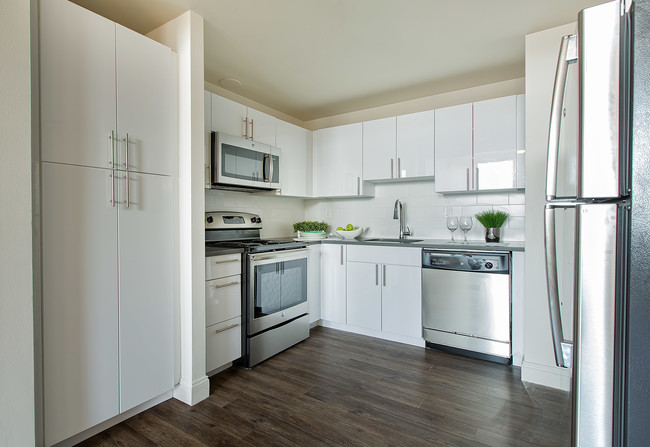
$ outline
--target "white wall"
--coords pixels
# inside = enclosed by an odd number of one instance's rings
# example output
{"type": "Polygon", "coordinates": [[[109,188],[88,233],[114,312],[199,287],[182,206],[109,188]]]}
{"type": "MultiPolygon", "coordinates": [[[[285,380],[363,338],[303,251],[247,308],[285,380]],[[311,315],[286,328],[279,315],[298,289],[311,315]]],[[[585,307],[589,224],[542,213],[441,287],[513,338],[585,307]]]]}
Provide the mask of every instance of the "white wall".
{"type": "Polygon", "coordinates": [[[35,443],[34,345],[33,328],[32,225],[32,214],[31,137],[30,2],[23,0],[1,0],[0,5],[0,59],[2,66],[0,70],[0,169],[0,268],[0,385],[0,446],[29,446],[35,443]]]}
{"type": "Polygon", "coordinates": [[[562,36],[575,33],[575,24],[569,24],[526,36],[526,165],[527,181],[525,199],[526,217],[525,240],[525,356],[522,368],[522,380],[533,382],[564,389],[569,389],[569,379],[570,371],[555,366],[550,326],[544,260],[543,211],[545,200],[545,170],[551,98],[559,47],[562,36]]]}
{"type": "Polygon", "coordinates": [[[180,335],[181,353],[180,384],[174,389],[174,397],[192,405],[209,396],[209,382],[206,375],[205,352],[205,282],[204,189],[204,75],[203,18],[191,10],[182,15],[148,34],[151,38],[171,47],[178,55],[178,110],[179,161],[178,185],[179,223],[180,335]]]}
{"type": "MultiPolygon", "coordinates": [[[[370,228],[363,236],[397,237],[399,233],[398,221],[393,219],[394,201],[399,198],[404,206],[406,224],[410,227],[414,237],[429,239],[449,239],[450,233],[446,226],[446,216],[472,216],[480,211],[492,208],[509,212],[511,216],[502,230],[502,240],[507,241],[524,241],[524,192],[440,194],[434,192],[434,181],[411,181],[399,183],[384,183],[375,185],[375,198],[330,199],[326,200],[316,199],[306,200],[305,217],[310,220],[324,220],[335,228],[350,223],[357,226],[370,228]]],[[[468,239],[484,240],[484,229],[474,218],[474,226],[468,233],[468,239]]],[[[462,230],[457,230],[454,236],[456,240],[462,240],[462,230]]]]}
{"type": "Polygon", "coordinates": [[[293,232],[292,227],[293,223],[304,220],[305,214],[305,199],[275,196],[264,193],[251,193],[220,190],[205,190],[205,201],[206,211],[234,211],[247,212],[259,214],[263,220],[262,238],[267,238],[291,236],[293,232]]]}

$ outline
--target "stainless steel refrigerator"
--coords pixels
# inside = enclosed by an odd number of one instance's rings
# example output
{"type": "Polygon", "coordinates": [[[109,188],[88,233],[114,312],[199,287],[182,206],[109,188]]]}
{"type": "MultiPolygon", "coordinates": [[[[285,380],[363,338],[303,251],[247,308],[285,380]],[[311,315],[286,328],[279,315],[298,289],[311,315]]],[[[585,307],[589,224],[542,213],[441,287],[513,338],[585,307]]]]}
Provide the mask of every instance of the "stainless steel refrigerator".
{"type": "Polygon", "coordinates": [[[638,265],[632,260],[648,257],[648,198],[638,194],[648,189],[648,147],[650,138],[647,72],[650,53],[648,38],[648,0],[608,2],[579,12],[577,35],[565,36],[561,42],[552,101],[549,134],[545,215],[545,241],[547,281],[552,334],[557,366],[572,368],[572,446],[604,446],[647,445],[650,420],[649,386],[650,284],[647,266],[638,265]]]}

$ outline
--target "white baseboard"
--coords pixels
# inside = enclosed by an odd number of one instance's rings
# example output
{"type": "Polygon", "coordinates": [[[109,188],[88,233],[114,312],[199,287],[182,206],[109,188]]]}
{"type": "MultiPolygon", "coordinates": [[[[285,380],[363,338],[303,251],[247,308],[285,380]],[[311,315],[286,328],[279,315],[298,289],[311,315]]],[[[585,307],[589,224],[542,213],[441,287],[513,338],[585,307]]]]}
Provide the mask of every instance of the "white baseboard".
{"type": "Polygon", "coordinates": [[[159,396],[133,408],[112,418],[94,426],[63,441],[54,445],[54,447],[64,447],[73,446],[109,428],[133,416],[150,408],[171,398],[172,394],[171,390],[165,393],[164,393],[159,396]]]}
{"type": "Polygon", "coordinates": [[[566,391],[570,391],[571,387],[571,380],[572,370],[570,369],[540,364],[529,362],[524,360],[521,369],[521,380],[525,382],[529,382],[566,391]]]}
{"type": "Polygon", "coordinates": [[[175,386],[173,393],[173,397],[191,406],[192,406],[205,399],[209,396],[209,380],[206,374],[204,376],[192,382],[181,380],[181,382],[175,386]]]}
{"type": "Polygon", "coordinates": [[[414,346],[424,347],[426,342],[422,339],[416,338],[385,332],[372,330],[324,320],[320,320],[319,323],[322,326],[367,336],[406,344],[414,346]]]}

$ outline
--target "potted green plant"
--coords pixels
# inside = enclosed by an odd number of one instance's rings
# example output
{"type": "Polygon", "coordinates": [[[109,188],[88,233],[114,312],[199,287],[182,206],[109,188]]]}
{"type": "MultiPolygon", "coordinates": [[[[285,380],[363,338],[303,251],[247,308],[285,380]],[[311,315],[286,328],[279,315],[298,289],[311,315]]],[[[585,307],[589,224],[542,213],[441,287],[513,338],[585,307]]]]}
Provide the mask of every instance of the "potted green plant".
{"type": "Polygon", "coordinates": [[[485,238],[486,242],[500,242],[500,228],[505,222],[509,218],[510,214],[503,211],[496,211],[493,209],[475,214],[476,219],[485,227],[485,238]]]}
{"type": "Polygon", "coordinates": [[[297,233],[297,237],[308,237],[316,238],[325,237],[329,229],[329,225],[325,222],[311,221],[301,221],[293,224],[293,230],[297,233]]]}

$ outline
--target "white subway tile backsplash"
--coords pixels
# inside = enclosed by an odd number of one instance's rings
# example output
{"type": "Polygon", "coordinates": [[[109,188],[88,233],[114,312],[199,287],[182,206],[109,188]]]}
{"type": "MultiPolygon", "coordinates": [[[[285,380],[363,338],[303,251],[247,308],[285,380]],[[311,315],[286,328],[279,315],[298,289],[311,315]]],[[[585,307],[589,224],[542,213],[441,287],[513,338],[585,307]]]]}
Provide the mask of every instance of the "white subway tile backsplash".
{"type": "MultiPolygon", "coordinates": [[[[460,217],[464,215],[473,216],[478,212],[492,208],[509,212],[511,216],[502,231],[502,240],[507,241],[524,241],[525,196],[523,192],[443,194],[435,193],[433,181],[410,181],[404,182],[376,184],[374,198],[320,199],[300,199],[277,196],[226,191],[206,191],[206,211],[227,210],[253,212],[261,215],[264,221],[263,237],[280,237],[292,235],[292,223],[303,220],[317,220],[329,223],[333,230],[348,223],[369,228],[363,236],[396,237],[398,233],[398,221],[392,219],[395,200],[400,199],[404,205],[407,226],[411,228],[414,237],[428,239],[449,239],[450,233],[446,226],[446,214],[460,217]]],[[[484,240],[484,229],[474,218],[474,226],[468,233],[468,240],[484,240]]],[[[463,234],[460,229],[455,232],[455,240],[462,240],[463,234]]]]}

